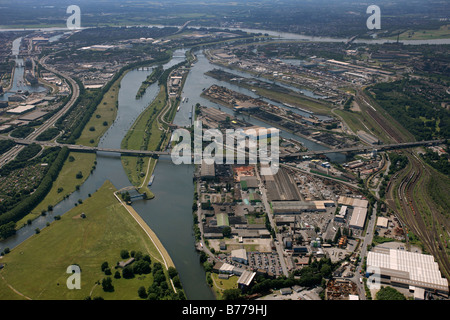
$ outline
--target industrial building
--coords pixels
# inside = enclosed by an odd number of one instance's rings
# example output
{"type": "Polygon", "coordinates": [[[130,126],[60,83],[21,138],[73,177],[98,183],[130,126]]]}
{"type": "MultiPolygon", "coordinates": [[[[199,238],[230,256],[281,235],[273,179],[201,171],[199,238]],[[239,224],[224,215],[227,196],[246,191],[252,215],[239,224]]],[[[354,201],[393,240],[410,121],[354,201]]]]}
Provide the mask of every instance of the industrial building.
{"type": "Polygon", "coordinates": [[[19,120],[30,121],[35,121],[43,117],[47,114],[47,112],[38,110],[24,115],[18,118],[19,120]]]}
{"type": "Polygon", "coordinates": [[[268,197],[270,201],[297,201],[302,200],[300,193],[295,182],[292,177],[286,169],[280,168],[275,175],[268,175],[264,176],[265,180],[265,184],[268,192],[268,197]]]}
{"type": "Polygon", "coordinates": [[[237,249],[231,251],[231,257],[233,261],[240,262],[238,263],[248,264],[248,262],[247,253],[245,249],[237,249]]]}
{"type": "Polygon", "coordinates": [[[206,179],[215,177],[215,167],[214,163],[210,164],[208,164],[204,161],[202,161],[200,175],[201,173],[201,178],[206,178],[206,179]]]}
{"type": "Polygon", "coordinates": [[[321,202],[317,203],[314,201],[272,201],[272,207],[274,215],[291,214],[299,214],[303,212],[309,212],[320,211],[322,212],[326,210],[324,205],[321,202]]]}
{"type": "Polygon", "coordinates": [[[363,199],[340,196],[338,200],[338,204],[341,205],[343,205],[354,208],[357,207],[367,208],[368,206],[368,200],[363,199]]]}
{"type": "Polygon", "coordinates": [[[384,217],[379,217],[378,216],[377,221],[376,227],[378,228],[382,228],[387,229],[388,227],[389,219],[384,217]]]}
{"type": "Polygon", "coordinates": [[[360,230],[364,229],[364,226],[367,214],[367,208],[359,207],[355,207],[357,208],[354,208],[351,219],[349,225],[351,228],[360,229],[360,230]]]}
{"type": "Polygon", "coordinates": [[[344,222],[345,218],[346,218],[347,212],[348,207],[346,206],[342,206],[340,209],[339,213],[334,217],[334,220],[338,222],[344,222]]]}
{"type": "Polygon", "coordinates": [[[449,291],[447,278],[443,278],[439,270],[439,266],[432,255],[428,255],[400,250],[377,247],[368,253],[367,260],[367,270],[372,272],[378,269],[381,284],[388,284],[399,287],[408,288],[412,291],[416,288],[420,288],[434,292],[435,291],[448,295],[449,291]]]}
{"type": "Polygon", "coordinates": [[[256,272],[253,272],[245,270],[241,275],[238,280],[237,282],[238,286],[240,289],[244,289],[250,286],[256,274],[256,272]]]}
{"type": "Polygon", "coordinates": [[[256,176],[242,176],[240,179],[241,189],[245,191],[246,191],[250,188],[254,189],[258,188],[258,181],[256,176]]]}
{"type": "Polygon", "coordinates": [[[22,105],[24,106],[19,106],[15,108],[11,109],[7,111],[8,113],[17,114],[22,114],[26,112],[30,111],[36,108],[36,106],[34,105],[22,105]]]}

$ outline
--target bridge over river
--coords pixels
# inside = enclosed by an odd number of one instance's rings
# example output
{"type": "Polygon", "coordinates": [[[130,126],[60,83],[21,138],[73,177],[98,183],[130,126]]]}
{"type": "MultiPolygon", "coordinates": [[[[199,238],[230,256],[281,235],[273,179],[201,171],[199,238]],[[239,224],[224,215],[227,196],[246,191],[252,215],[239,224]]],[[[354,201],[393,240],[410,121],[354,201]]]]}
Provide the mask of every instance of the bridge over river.
{"type": "MultiPolygon", "coordinates": [[[[311,156],[330,153],[363,152],[368,152],[373,150],[382,151],[414,147],[418,146],[439,144],[445,142],[445,140],[430,140],[426,141],[410,142],[402,143],[366,146],[359,146],[346,148],[336,149],[313,150],[302,152],[286,154],[281,154],[280,159],[297,158],[307,156],[311,156]]],[[[53,142],[14,138],[4,136],[0,136],[0,138],[13,140],[16,144],[27,145],[34,143],[47,147],[67,147],[70,151],[87,152],[106,152],[130,155],[145,155],[149,156],[158,155],[171,155],[171,150],[163,151],[136,150],[105,148],[89,146],[68,144],[62,144],[53,142]]]]}

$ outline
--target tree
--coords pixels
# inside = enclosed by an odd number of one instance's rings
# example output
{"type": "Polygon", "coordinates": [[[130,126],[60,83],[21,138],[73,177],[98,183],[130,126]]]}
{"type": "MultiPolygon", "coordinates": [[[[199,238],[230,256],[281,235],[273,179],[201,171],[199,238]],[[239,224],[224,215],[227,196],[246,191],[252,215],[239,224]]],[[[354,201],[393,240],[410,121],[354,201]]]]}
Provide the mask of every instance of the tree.
{"type": "Polygon", "coordinates": [[[226,300],[237,300],[240,298],[241,292],[239,289],[225,289],[223,293],[223,299],[226,300]]]}
{"type": "Polygon", "coordinates": [[[140,288],[139,286],[138,293],[139,297],[143,299],[147,298],[148,295],[147,294],[145,287],[141,286],[140,288]]]}
{"type": "Polygon", "coordinates": [[[129,254],[128,250],[121,250],[120,255],[122,259],[126,259],[130,257],[129,254]]]}
{"type": "Polygon", "coordinates": [[[224,237],[230,237],[231,235],[231,227],[227,226],[226,226],[222,229],[222,233],[224,237]]]}
{"type": "Polygon", "coordinates": [[[105,292],[113,292],[114,290],[114,286],[112,284],[112,279],[109,277],[102,279],[102,287],[105,292]]]}
{"type": "Polygon", "coordinates": [[[143,255],[141,251],[137,251],[136,253],[135,251],[134,257],[136,261],[141,260],[143,257],[143,255]]]}
{"type": "Polygon", "coordinates": [[[178,275],[178,273],[176,269],[177,268],[175,268],[171,266],[168,269],[168,273],[171,279],[172,278],[173,278],[178,275]]]}
{"type": "Polygon", "coordinates": [[[151,268],[149,263],[148,262],[143,260],[139,260],[139,261],[134,262],[133,267],[133,273],[136,274],[148,274],[151,272],[151,268]]]}
{"type": "Polygon", "coordinates": [[[387,286],[389,287],[386,287],[382,286],[380,290],[377,292],[376,296],[376,300],[406,300],[406,298],[404,295],[394,288],[387,286]]]}
{"type": "Polygon", "coordinates": [[[177,275],[175,276],[174,276],[172,280],[175,287],[180,288],[181,288],[181,283],[180,279],[178,275],[177,275]]]}
{"type": "Polygon", "coordinates": [[[107,263],[106,261],[102,263],[101,268],[102,272],[104,272],[106,268],[107,269],[109,267],[108,262],[107,263]]]}
{"type": "Polygon", "coordinates": [[[134,277],[134,273],[132,268],[131,266],[127,266],[123,269],[122,274],[123,278],[128,279],[130,279],[134,277]]]}
{"type": "Polygon", "coordinates": [[[14,235],[16,232],[16,228],[15,230],[16,224],[16,223],[12,221],[0,226],[0,238],[6,239],[7,238],[10,236],[14,235]]]}

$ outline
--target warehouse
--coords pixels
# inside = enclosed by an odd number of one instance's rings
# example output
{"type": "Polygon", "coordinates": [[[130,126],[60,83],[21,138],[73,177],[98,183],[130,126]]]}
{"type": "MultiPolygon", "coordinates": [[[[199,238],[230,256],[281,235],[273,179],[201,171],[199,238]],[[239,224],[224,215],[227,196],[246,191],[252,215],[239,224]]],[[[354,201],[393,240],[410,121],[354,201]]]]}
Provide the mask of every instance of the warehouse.
{"type": "Polygon", "coordinates": [[[387,218],[383,217],[379,217],[378,216],[377,221],[376,227],[378,228],[382,228],[387,229],[388,227],[389,220],[387,218]]]}
{"type": "Polygon", "coordinates": [[[238,280],[237,283],[239,288],[242,289],[249,287],[253,280],[256,274],[256,272],[253,272],[245,270],[241,275],[238,280]]]}
{"type": "Polygon", "coordinates": [[[348,197],[342,196],[340,196],[338,202],[339,205],[343,205],[348,206],[354,208],[358,207],[367,208],[368,206],[368,200],[361,199],[348,197]]]}
{"type": "Polygon", "coordinates": [[[273,213],[276,215],[287,214],[299,214],[303,212],[310,212],[319,211],[321,212],[326,211],[325,207],[321,203],[317,204],[313,201],[273,201],[272,204],[273,213]]]}
{"type": "Polygon", "coordinates": [[[348,207],[346,206],[342,206],[340,209],[339,213],[334,217],[334,220],[338,222],[344,222],[345,218],[346,218],[347,212],[348,207]]]}
{"type": "Polygon", "coordinates": [[[237,249],[231,251],[231,257],[233,261],[240,262],[238,263],[248,264],[248,262],[247,253],[245,249],[237,249]]]}
{"type": "Polygon", "coordinates": [[[215,167],[214,163],[210,164],[207,164],[204,160],[201,165],[201,177],[206,179],[215,177],[215,167]]]}
{"type": "Polygon", "coordinates": [[[367,208],[357,207],[355,208],[354,208],[351,219],[349,225],[352,228],[363,230],[365,222],[367,214],[367,208]]]}
{"type": "Polygon", "coordinates": [[[40,111],[38,110],[27,114],[20,117],[19,116],[19,120],[30,121],[35,121],[43,117],[48,113],[44,111],[40,111]]]}
{"type": "Polygon", "coordinates": [[[402,250],[382,248],[378,247],[368,253],[367,262],[367,270],[373,272],[375,269],[380,275],[380,280],[381,284],[389,284],[395,286],[406,288],[422,288],[426,290],[435,291],[448,295],[449,291],[447,279],[443,278],[439,269],[439,265],[435,261],[433,256],[413,252],[409,252],[402,250]]]}
{"type": "Polygon", "coordinates": [[[296,201],[301,200],[300,193],[295,182],[290,174],[284,168],[280,168],[275,175],[268,175],[264,176],[266,180],[265,181],[266,186],[268,193],[268,197],[270,201],[296,201]]]}
{"type": "Polygon", "coordinates": [[[22,114],[26,112],[30,111],[36,108],[36,106],[34,105],[22,105],[24,106],[19,106],[15,108],[11,109],[7,111],[8,113],[17,114],[22,114]]]}

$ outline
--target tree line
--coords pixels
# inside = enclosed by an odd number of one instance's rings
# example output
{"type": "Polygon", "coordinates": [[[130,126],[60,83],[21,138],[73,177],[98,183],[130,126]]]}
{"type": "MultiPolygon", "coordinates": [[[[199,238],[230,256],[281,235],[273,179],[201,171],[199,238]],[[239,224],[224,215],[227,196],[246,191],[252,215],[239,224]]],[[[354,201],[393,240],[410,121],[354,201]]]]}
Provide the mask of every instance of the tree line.
{"type": "Polygon", "coordinates": [[[0,215],[0,225],[4,225],[11,222],[16,222],[22,218],[26,215],[38,205],[45,197],[50,190],[60,171],[69,153],[69,149],[66,147],[62,147],[64,148],[60,149],[56,158],[52,163],[46,174],[34,193],[33,193],[22,201],[16,206],[7,212],[0,215]]]}

